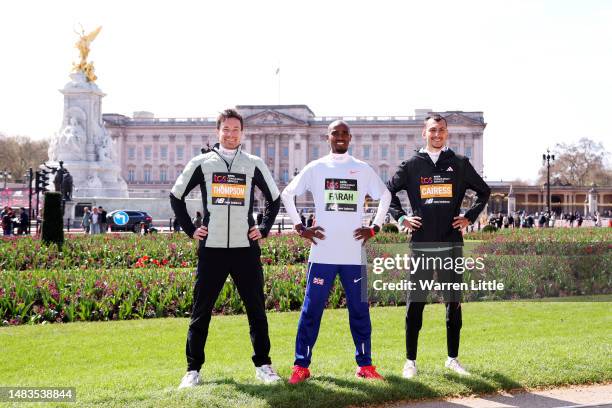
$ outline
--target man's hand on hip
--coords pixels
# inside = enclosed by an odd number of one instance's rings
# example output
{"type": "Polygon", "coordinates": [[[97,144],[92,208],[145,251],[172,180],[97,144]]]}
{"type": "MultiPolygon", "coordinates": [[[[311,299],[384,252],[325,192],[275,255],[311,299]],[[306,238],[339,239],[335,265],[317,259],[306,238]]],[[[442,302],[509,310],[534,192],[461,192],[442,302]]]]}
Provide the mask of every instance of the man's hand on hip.
{"type": "Polygon", "coordinates": [[[402,223],[403,226],[407,229],[411,231],[413,231],[419,229],[422,225],[421,220],[422,218],[417,216],[414,216],[410,217],[405,217],[402,223]]]}
{"type": "Polygon", "coordinates": [[[258,240],[263,238],[261,232],[257,226],[254,226],[249,229],[248,238],[252,240],[258,240]]]}
{"type": "Polygon", "coordinates": [[[202,226],[198,228],[197,228],[193,235],[193,238],[199,241],[200,240],[204,239],[207,235],[208,234],[208,230],[206,226],[202,226]]]}
{"type": "Polygon", "coordinates": [[[355,240],[363,240],[362,245],[365,245],[366,242],[375,235],[372,228],[368,227],[361,227],[354,230],[354,234],[353,235],[355,240]]]}
{"type": "Polygon", "coordinates": [[[317,226],[309,228],[304,227],[301,223],[297,225],[296,228],[300,236],[310,241],[315,245],[318,243],[313,239],[316,238],[322,240],[326,239],[324,233],[323,235],[324,228],[320,226],[317,226]]]}
{"type": "Polygon", "coordinates": [[[470,223],[468,219],[463,216],[456,216],[455,218],[454,216],[454,221],[452,224],[453,228],[462,230],[463,229],[467,227],[470,223]]]}

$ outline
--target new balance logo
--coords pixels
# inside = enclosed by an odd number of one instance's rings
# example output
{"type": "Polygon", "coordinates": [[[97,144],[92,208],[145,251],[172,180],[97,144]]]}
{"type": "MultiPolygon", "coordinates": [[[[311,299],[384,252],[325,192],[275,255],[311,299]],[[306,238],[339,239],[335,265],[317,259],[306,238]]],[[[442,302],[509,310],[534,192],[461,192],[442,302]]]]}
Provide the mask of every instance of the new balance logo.
{"type": "Polygon", "coordinates": [[[454,171],[452,167],[449,166],[446,171],[451,172],[453,172],[454,171]]]}
{"type": "Polygon", "coordinates": [[[321,278],[314,277],[312,282],[314,283],[312,284],[322,285],[324,284],[324,280],[325,279],[321,278]]]}

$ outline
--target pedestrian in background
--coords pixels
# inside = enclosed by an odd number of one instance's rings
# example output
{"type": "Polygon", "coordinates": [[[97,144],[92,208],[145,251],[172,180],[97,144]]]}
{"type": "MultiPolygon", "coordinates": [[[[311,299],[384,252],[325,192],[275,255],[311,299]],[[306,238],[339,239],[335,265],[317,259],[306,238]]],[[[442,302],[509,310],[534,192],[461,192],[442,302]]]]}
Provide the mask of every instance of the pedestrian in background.
{"type": "Polygon", "coordinates": [[[89,234],[90,230],[91,221],[92,215],[88,207],[84,207],[83,212],[84,210],[83,217],[83,218],[81,222],[81,226],[83,227],[84,233],[89,234]]]}

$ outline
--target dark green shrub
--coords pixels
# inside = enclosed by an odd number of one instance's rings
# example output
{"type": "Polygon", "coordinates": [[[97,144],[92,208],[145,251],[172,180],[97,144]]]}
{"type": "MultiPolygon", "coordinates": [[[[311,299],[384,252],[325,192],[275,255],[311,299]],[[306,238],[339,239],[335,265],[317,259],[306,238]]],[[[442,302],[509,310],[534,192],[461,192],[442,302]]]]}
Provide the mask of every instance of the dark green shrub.
{"type": "Polygon", "coordinates": [[[382,232],[391,233],[399,233],[399,229],[398,229],[397,225],[389,223],[382,225],[382,232]]]}
{"type": "Polygon", "coordinates": [[[61,195],[59,192],[46,192],[44,196],[44,208],[42,226],[42,241],[48,245],[54,242],[59,247],[61,247],[64,240],[63,227],[63,220],[61,208],[62,204],[61,195]]]}
{"type": "Polygon", "coordinates": [[[498,229],[494,226],[489,224],[490,225],[486,225],[482,230],[482,232],[490,233],[492,232],[496,232],[497,230],[498,229]]]}

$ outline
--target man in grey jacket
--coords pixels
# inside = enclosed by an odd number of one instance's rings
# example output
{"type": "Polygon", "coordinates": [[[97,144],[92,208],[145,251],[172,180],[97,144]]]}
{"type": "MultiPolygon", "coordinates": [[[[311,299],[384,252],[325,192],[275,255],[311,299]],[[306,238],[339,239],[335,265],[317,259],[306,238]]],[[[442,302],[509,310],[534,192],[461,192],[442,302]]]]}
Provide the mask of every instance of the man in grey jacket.
{"type": "Polygon", "coordinates": [[[231,276],[245,305],[250,327],[250,336],[254,351],[252,359],[256,369],[256,378],[267,384],[281,380],[272,367],[269,355],[270,347],[263,289],[264,283],[258,240],[267,236],[273,224],[280,207],[280,193],[269,170],[260,158],[242,151],[240,142],[243,131],[243,119],[235,110],[227,109],[217,117],[217,130],[220,141],[209,152],[197,156],[189,162],[171,190],[170,201],[176,217],[183,231],[190,237],[199,241],[199,255],[196,280],[194,290],[193,310],[187,337],[186,352],[188,368],[179,388],[192,387],[200,382],[200,369],[205,359],[204,349],[213,307],[227,277],[231,276]],[[201,227],[195,228],[186,208],[185,198],[198,185],[202,193],[203,214],[201,227]],[[264,215],[260,225],[256,225],[253,215],[254,186],[262,192],[266,201],[264,215]]]}

